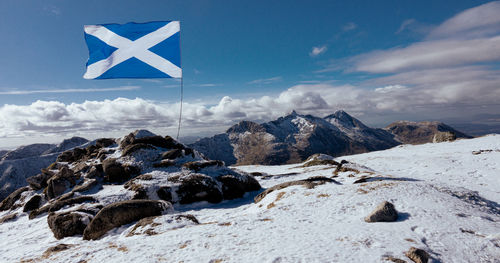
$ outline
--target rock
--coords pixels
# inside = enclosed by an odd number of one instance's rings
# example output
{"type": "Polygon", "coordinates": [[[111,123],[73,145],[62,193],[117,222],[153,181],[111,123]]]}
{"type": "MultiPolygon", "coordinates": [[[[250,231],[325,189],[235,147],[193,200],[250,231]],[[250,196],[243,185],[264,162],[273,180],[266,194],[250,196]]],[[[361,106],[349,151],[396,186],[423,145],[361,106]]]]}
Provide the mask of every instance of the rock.
{"type": "Polygon", "coordinates": [[[385,201],[381,203],[380,203],[373,212],[364,219],[365,221],[370,223],[373,222],[392,222],[397,221],[398,215],[398,213],[392,203],[385,201]]]}
{"type": "Polygon", "coordinates": [[[46,169],[42,169],[42,173],[34,176],[28,177],[26,180],[29,185],[35,190],[40,190],[48,186],[47,183],[48,179],[50,179],[55,173],[51,171],[46,169]]]}
{"type": "Polygon", "coordinates": [[[192,174],[188,176],[181,179],[181,183],[176,192],[180,204],[187,204],[202,201],[206,201],[212,203],[218,203],[223,200],[223,196],[222,192],[217,183],[212,177],[202,174],[192,174]]]}
{"type": "Polygon", "coordinates": [[[136,143],[138,144],[133,144],[127,145],[124,149],[122,153],[122,156],[126,156],[130,155],[135,152],[141,149],[156,149],[156,148],[150,145],[143,143],[136,143]]]}
{"type": "Polygon", "coordinates": [[[4,224],[3,223],[15,220],[17,218],[17,214],[15,213],[11,213],[13,214],[8,214],[5,216],[0,218],[0,224],[4,224]]]}
{"type": "Polygon", "coordinates": [[[180,149],[173,149],[169,151],[163,153],[161,157],[163,159],[172,159],[172,160],[183,156],[183,151],[180,149]]]}
{"type": "Polygon", "coordinates": [[[186,156],[191,155],[192,158],[195,158],[195,154],[193,149],[189,148],[186,147],[184,150],[184,155],[186,156]]]}
{"type": "Polygon", "coordinates": [[[316,159],[309,161],[303,164],[302,167],[308,167],[322,165],[339,165],[339,163],[333,160],[325,160],[316,159]]]}
{"type": "Polygon", "coordinates": [[[75,175],[73,171],[66,166],[62,166],[57,174],[50,178],[47,182],[48,185],[46,193],[49,200],[59,196],[66,192],[67,190],[71,188],[76,184],[76,180],[79,176],[75,175]]]}
{"type": "Polygon", "coordinates": [[[65,244],[59,244],[57,245],[49,248],[43,253],[43,257],[45,258],[49,258],[51,254],[57,253],[62,251],[67,250],[74,246],[75,245],[65,244]]]}
{"type": "Polygon", "coordinates": [[[48,224],[54,235],[55,239],[61,239],[65,237],[77,235],[82,235],[86,227],[89,223],[92,218],[91,215],[79,212],[67,212],[65,213],[50,213],[47,219],[48,224]]]}
{"type": "Polygon", "coordinates": [[[411,247],[409,251],[405,252],[405,255],[409,258],[416,263],[427,263],[430,257],[430,255],[424,250],[413,247],[411,247]]]}
{"type": "Polygon", "coordinates": [[[334,183],[339,184],[338,182],[330,178],[319,176],[314,176],[316,177],[311,177],[303,180],[299,180],[282,183],[269,188],[264,191],[258,195],[254,198],[254,202],[257,203],[263,199],[266,195],[274,191],[282,189],[291,186],[298,185],[302,185],[310,189],[314,188],[315,186],[324,184],[325,183],[334,183]]]}
{"type": "Polygon", "coordinates": [[[455,133],[450,131],[447,131],[443,132],[438,132],[434,134],[432,142],[434,143],[438,143],[443,142],[452,141],[456,140],[457,137],[455,133]]]}
{"type": "Polygon", "coordinates": [[[35,195],[27,202],[26,203],[23,209],[23,212],[29,212],[31,211],[39,208],[41,204],[42,198],[42,196],[40,195],[35,195]]]}
{"type": "Polygon", "coordinates": [[[115,140],[111,138],[101,138],[96,140],[96,146],[99,148],[103,148],[108,147],[114,144],[115,144],[115,140]]]}
{"type": "Polygon", "coordinates": [[[86,176],[86,177],[90,179],[102,177],[103,175],[103,169],[102,164],[97,164],[99,165],[92,166],[86,176]]]}
{"type": "Polygon", "coordinates": [[[261,187],[257,180],[252,177],[248,175],[244,175],[244,179],[242,180],[233,175],[224,175],[216,178],[219,182],[223,183],[222,184],[223,199],[229,200],[243,197],[246,192],[259,190],[261,187]]]}
{"type": "Polygon", "coordinates": [[[149,144],[157,147],[171,149],[173,148],[178,149],[182,149],[185,147],[184,146],[173,139],[172,137],[168,136],[164,137],[158,136],[150,136],[141,138],[134,140],[133,144],[140,143],[149,144]]]}
{"type": "Polygon", "coordinates": [[[157,194],[160,199],[170,202],[172,202],[172,198],[171,187],[165,186],[164,187],[160,187],[158,191],[157,189],[157,194]]]}
{"type": "Polygon", "coordinates": [[[11,209],[14,205],[15,202],[20,199],[22,193],[29,190],[29,187],[22,187],[13,192],[3,200],[0,204],[0,211],[3,211],[11,209]]]}
{"type": "Polygon", "coordinates": [[[190,170],[196,171],[197,172],[202,169],[207,167],[214,166],[220,166],[218,167],[224,166],[224,162],[216,160],[212,160],[208,161],[203,161],[205,162],[196,161],[184,163],[183,166],[184,167],[190,170]]]}
{"type": "Polygon", "coordinates": [[[155,168],[165,168],[170,167],[175,165],[175,162],[171,160],[165,159],[158,163],[154,163],[153,166],[155,168]]]}
{"type": "Polygon", "coordinates": [[[172,209],[172,205],[169,203],[164,201],[142,200],[129,200],[111,204],[101,209],[90,223],[84,230],[83,235],[84,240],[95,240],[100,238],[110,230],[121,225],[128,224],[146,217],[157,216],[167,211],[172,209]]]}
{"type": "Polygon", "coordinates": [[[74,148],[74,149],[66,151],[65,151],[58,156],[57,158],[57,162],[66,162],[71,163],[79,160],[86,156],[87,152],[85,149],[78,148],[74,148]]]}
{"type": "Polygon", "coordinates": [[[29,219],[33,219],[37,217],[38,215],[49,212],[55,212],[67,206],[71,206],[75,204],[79,204],[87,202],[96,202],[98,201],[94,198],[90,196],[77,196],[79,197],[65,199],[63,200],[58,200],[52,203],[53,204],[48,204],[40,208],[34,210],[30,212],[29,217],[29,219]]]}
{"type": "Polygon", "coordinates": [[[113,158],[109,158],[111,159],[106,159],[103,163],[103,170],[105,174],[105,177],[104,177],[107,182],[123,182],[129,179],[130,178],[130,174],[128,174],[122,164],[118,162],[113,158]]]}
{"type": "Polygon", "coordinates": [[[74,187],[72,191],[75,192],[84,192],[89,190],[98,185],[98,181],[95,179],[89,179],[82,184],[83,185],[78,185],[74,187]]]}

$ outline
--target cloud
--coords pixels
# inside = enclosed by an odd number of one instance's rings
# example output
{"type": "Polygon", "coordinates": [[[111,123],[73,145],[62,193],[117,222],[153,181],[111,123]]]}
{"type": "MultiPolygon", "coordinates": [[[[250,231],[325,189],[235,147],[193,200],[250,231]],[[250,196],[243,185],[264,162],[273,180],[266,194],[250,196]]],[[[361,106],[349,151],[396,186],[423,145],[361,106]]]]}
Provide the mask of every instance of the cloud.
{"type": "Polygon", "coordinates": [[[275,77],[259,79],[256,79],[249,82],[246,84],[254,84],[263,85],[275,83],[281,81],[282,81],[283,78],[281,76],[277,76],[275,77]]]}
{"type": "Polygon", "coordinates": [[[314,46],[309,54],[311,57],[315,57],[326,52],[327,51],[327,47],[326,45],[322,45],[324,46],[315,47],[314,46]]]}
{"type": "MultiPolygon", "coordinates": [[[[260,122],[272,120],[284,115],[292,110],[296,110],[300,113],[324,116],[338,109],[344,109],[356,116],[361,116],[372,122],[377,118],[388,123],[402,114],[409,116],[425,113],[434,118],[439,117],[443,107],[467,107],[471,108],[482,106],[487,102],[493,105],[483,110],[500,110],[500,89],[495,89],[500,81],[500,75],[491,75],[489,71],[481,67],[453,71],[447,71],[408,73],[404,74],[418,74],[424,78],[420,81],[412,75],[397,75],[378,80],[382,83],[388,82],[397,83],[408,78],[414,80],[410,85],[419,86],[419,90],[402,84],[382,85],[371,88],[364,88],[347,85],[338,86],[325,83],[295,85],[275,96],[265,96],[243,99],[237,99],[226,96],[214,105],[188,102],[183,104],[183,126],[186,134],[195,134],[202,130],[220,131],[241,120],[250,120],[260,122]],[[443,81],[438,75],[450,75],[450,82],[443,81]],[[488,78],[489,82],[476,83],[483,78],[488,78]],[[458,77],[458,82],[451,81],[453,75],[458,77]],[[458,76],[463,71],[470,75],[458,76]],[[457,85],[465,79],[463,86],[457,85]],[[429,81],[436,86],[428,86],[429,81]],[[475,89],[470,89],[471,84],[475,89]]],[[[5,105],[0,108],[0,138],[5,138],[21,136],[45,135],[70,136],[75,134],[120,131],[128,131],[140,128],[153,129],[173,129],[177,126],[179,103],[159,103],[138,98],[134,99],[118,98],[113,100],[94,101],[66,104],[56,101],[37,101],[29,105],[5,105]]]]}
{"type": "Polygon", "coordinates": [[[95,89],[97,88],[85,89],[55,89],[33,90],[16,90],[4,91],[0,91],[0,95],[25,95],[32,94],[55,93],[77,93],[98,92],[121,91],[126,91],[137,90],[141,88],[138,86],[120,86],[122,87],[110,88],[101,88],[95,89]]]}
{"type": "Polygon", "coordinates": [[[351,31],[357,28],[357,25],[355,23],[351,22],[348,23],[342,26],[342,31],[347,32],[347,31],[351,31]]]}

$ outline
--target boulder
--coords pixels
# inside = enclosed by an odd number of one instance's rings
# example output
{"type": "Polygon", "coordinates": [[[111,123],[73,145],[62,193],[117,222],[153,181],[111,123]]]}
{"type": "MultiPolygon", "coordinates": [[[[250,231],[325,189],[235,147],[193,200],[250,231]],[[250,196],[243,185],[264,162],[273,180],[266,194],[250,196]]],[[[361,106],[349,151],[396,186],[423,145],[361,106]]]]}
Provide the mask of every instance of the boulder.
{"type": "Polygon", "coordinates": [[[46,193],[49,200],[59,196],[66,192],[68,190],[72,188],[76,184],[76,180],[80,177],[77,175],[75,175],[73,171],[66,166],[62,166],[59,170],[59,172],[48,180],[47,183],[48,184],[46,193]]]}
{"type": "Polygon", "coordinates": [[[148,144],[142,143],[136,143],[138,144],[133,144],[127,145],[124,149],[122,153],[122,156],[127,156],[132,154],[137,151],[141,149],[156,149],[156,148],[148,144]]]}
{"type": "Polygon", "coordinates": [[[438,143],[443,142],[452,141],[456,140],[457,137],[455,133],[450,131],[447,131],[443,132],[437,132],[434,134],[432,142],[434,143],[438,143]]]}
{"type": "Polygon", "coordinates": [[[153,167],[156,168],[165,168],[170,167],[175,165],[175,162],[171,160],[167,159],[165,159],[158,163],[153,163],[153,167]]]}
{"type": "Polygon", "coordinates": [[[48,186],[47,182],[55,173],[47,169],[42,169],[41,172],[43,173],[34,176],[28,177],[26,180],[29,185],[35,190],[40,190],[48,186]]]}
{"type": "Polygon", "coordinates": [[[213,166],[217,166],[221,167],[224,166],[224,162],[217,160],[212,160],[208,161],[196,161],[184,163],[183,166],[184,167],[190,170],[196,171],[197,172],[202,169],[205,168],[213,166]]]}
{"type": "Polygon", "coordinates": [[[389,202],[385,201],[381,203],[380,203],[373,212],[364,219],[365,221],[370,223],[375,222],[392,222],[397,221],[398,215],[398,213],[393,204],[389,202]]]}
{"type": "Polygon", "coordinates": [[[164,201],[142,200],[129,200],[111,204],[100,210],[85,229],[83,233],[83,238],[86,240],[95,240],[100,238],[110,230],[125,224],[128,224],[146,217],[162,215],[161,214],[172,209],[172,205],[169,203],[164,201]]]}
{"type": "Polygon", "coordinates": [[[103,175],[103,168],[102,164],[97,164],[99,165],[92,166],[88,172],[86,176],[86,177],[90,179],[102,177],[103,175]]]}
{"type": "Polygon", "coordinates": [[[58,156],[57,158],[57,162],[66,162],[71,163],[79,160],[86,156],[87,152],[85,149],[78,148],[74,148],[74,149],[66,151],[65,151],[58,156]]]}
{"type": "Polygon", "coordinates": [[[42,198],[42,196],[40,195],[35,195],[24,205],[23,212],[29,212],[31,211],[39,208],[41,204],[42,198]]]}
{"type": "Polygon", "coordinates": [[[187,204],[195,202],[204,201],[211,203],[220,203],[223,199],[223,194],[216,181],[212,177],[202,174],[191,174],[191,175],[184,177],[180,179],[181,183],[176,192],[178,198],[179,204],[187,204]]]}
{"type": "Polygon", "coordinates": [[[6,222],[12,221],[16,219],[17,219],[17,214],[15,213],[10,213],[12,214],[8,214],[2,217],[0,217],[0,224],[2,224],[6,222]]]}
{"type": "Polygon", "coordinates": [[[183,151],[180,149],[173,149],[169,151],[163,153],[161,157],[163,159],[170,159],[172,160],[183,156],[183,151]]]}
{"type": "Polygon", "coordinates": [[[136,171],[131,170],[131,168],[126,169],[127,167],[122,165],[121,163],[117,162],[117,160],[113,158],[109,158],[111,159],[106,159],[102,164],[105,175],[104,179],[108,182],[114,183],[118,183],[122,182],[127,181],[134,172],[138,172],[135,170],[136,171]]]}
{"type": "Polygon", "coordinates": [[[114,144],[115,144],[115,140],[111,138],[101,138],[96,140],[96,146],[99,148],[103,148],[108,147],[114,144]]]}
{"type": "Polygon", "coordinates": [[[92,216],[88,214],[80,212],[66,212],[64,213],[50,213],[47,219],[48,224],[54,235],[55,239],[61,239],[65,237],[77,235],[82,235],[86,227],[92,218],[92,216]]]}
{"type": "Polygon", "coordinates": [[[261,187],[257,180],[252,177],[248,175],[242,175],[245,176],[241,179],[233,175],[224,175],[216,178],[216,180],[222,183],[222,190],[224,199],[229,200],[243,197],[246,192],[259,190],[261,187]]]}
{"type": "Polygon", "coordinates": [[[27,187],[22,187],[13,192],[3,200],[0,204],[0,211],[3,211],[8,210],[13,208],[15,202],[20,199],[21,196],[23,192],[27,191],[31,188],[27,187]]]}
{"type": "Polygon", "coordinates": [[[89,190],[98,185],[98,181],[95,179],[87,179],[83,184],[75,186],[72,191],[75,192],[84,192],[89,190]]]}
{"type": "Polygon", "coordinates": [[[306,187],[307,188],[311,189],[319,185],[321,185],[327,183],[332,183],[339,184],[338,182],[333,179],[321,176],[315,176],[306,179],[286,182],[278,184],[267,189],[261,193],[257,195],[254,199],[254,202],[257,203],[259,202],[266,196],[271,192],[283,189],[287,187],[298,185],[302,185],[306,187]]]}
{"type": "Polygon", "coordinates": [[[408,250],[410,251],[405,252],[405,255],[410,259],[416,263],[427,263],[430,257],[428,253],[424,250],[413,247],[412,247],[408,250]]]}

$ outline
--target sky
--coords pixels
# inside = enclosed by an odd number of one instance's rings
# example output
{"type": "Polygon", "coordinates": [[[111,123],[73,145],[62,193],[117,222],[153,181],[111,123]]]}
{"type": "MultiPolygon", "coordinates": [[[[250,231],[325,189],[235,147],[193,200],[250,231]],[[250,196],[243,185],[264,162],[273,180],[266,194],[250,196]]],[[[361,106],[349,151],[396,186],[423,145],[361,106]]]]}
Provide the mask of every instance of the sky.
{"type": "Polygon", "coordinates": [[[341,108],[370,126],[383,127],[396,120],[442,120],[461,127],[487,125],[500,128],[500,1],[412,1],[408,0],[380,1],[169,1],[151,0],[135,1],[1,0],[0,6],[0,149],[35,142],[54,142],[72,136],[92,138],[107,136],[120,136],[136,129],[145,128],[163,135],[175,135],[179,113],[180,83],[178,79],[131,79],[83,80],[88,53],[82,26],[96,24],[179,20],[181,24],[181,54],[184,88],[183,118],[181,137],[213,135],[244,119],[263,123],[293,111],[323,117],[341,108]]]}

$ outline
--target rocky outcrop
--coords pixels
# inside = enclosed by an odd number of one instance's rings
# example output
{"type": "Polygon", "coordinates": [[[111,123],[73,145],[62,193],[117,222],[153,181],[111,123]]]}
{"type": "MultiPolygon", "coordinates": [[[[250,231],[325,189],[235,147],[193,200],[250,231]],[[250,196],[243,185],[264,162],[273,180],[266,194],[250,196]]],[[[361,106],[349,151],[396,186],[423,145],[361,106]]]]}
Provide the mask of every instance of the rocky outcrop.
{"type": "Polygon", "coordinates": [[[23,187],[18,189],[12,193],[0,203],[0,211],[3,211],[8,210],[13,208],[15,202],[20,199],[22,193],[29,190],[29,187],[23,187]]]}
{"type": "Polygon", "coordinates": [[[413,261],[413,262],[418,263],[427,263],[430,257],[430,255],[424,250],[413,247],[412,247],[408,250],[410,251],[405,252],[405,255],[413,261]]]}
{"type": "Polygon", "coordinates": [[[338,111],[324,118],[320,118],[309,115],[300,115],[295,112],[271,122],[260,124],[248,121],[243,121],[231,127],[224,134],[220,134],[210,138],[201,139],[189,146],[204,154],[207,158],[224,161],[228,165],[266,164],[273,165],[289,163],[298,163],[315,153],[322,153],[334,156],[359,153],[390,148],[399,144],[392,134],[382,129],[375,129],[366,126],[359,121],[343,111],[338,111]]]}
{"type": "Polygon", "coordinates": [[[77,235],[82,235],[85,229],[89,223],[92,218],[92,215],[80,212],[67,212],[65,213],[50,213],[47,218],[48,224],[54,235],[55,239],[63,239],[61,238],[77,235]]]}
{"type": "Polygon", "coordinates": [[[375,210],[366,217],[365,218],[365,222],[373,223],[374,222],[392,222],[397,221],[398,215],[398,213],[393,204],[389,202],[385,201],[384,201],[375,208],[375,210]]]}
{"type": "Polygon", "coordinates": [[[434,134],[433,139],[433,143],[447,142],[456,140],[456,134],[453,132],[447,131],[445,132],[438,132],[434,134]]]}
{"type": "Polygon", "coordinates": [[[59,170],[59,172],[49,179],[47,182],[46,194],[48,199],[52,199],[57,197],[70,190],[74,186],[76,185],[76,180],[79,179],[79,175],[76,175],[70,168],[66,166],[62,166],[59,170]]]}
{"type": "Polygon", "coordinates": [[[451,138],[454,136],[448,137],[450,134],[454,134],[455,134],[454,138],[472,138],[472,137],[454,129],[451,127],[441,122],[436,121],[432,122],[427,121],[421,122],[398,121],[388,125],[385,129],[395,135],[395,138],[402,143],[407,144],[420,144],[432,142],[434,141],[434,137],[437,135],[439,140],[443,136],[442,132],[451,133],[444,137],[451,138]]]}
{"type": "Polygon", "coordinates": [[[83,238],[86,240],[95,240],[101,238],[105,233],[114,228],[122,225],[131,223],[146,217],[157,216],[172,209],[172,207],[170,203],[162,201],[144,200],[130,200],[111,204],[103,208],[92,220],[83,232],[83,238]]]}
{"type": "Polygon", "coordinates": [[[325,177],[319,176],[315,176],[317,177],[311,177],[306,179],[287,182],[276,185],[267,189],[258,195],[254,198],[254,202],[257,203],[261,201],[266,196],[271,192],[283,189],[287,187],[298,185],[302,185],[307,188],[311,189],[319,185],[321,185],[327,183],[334,183],[339,184],[338,182],[333,179],[325,177]]]}

